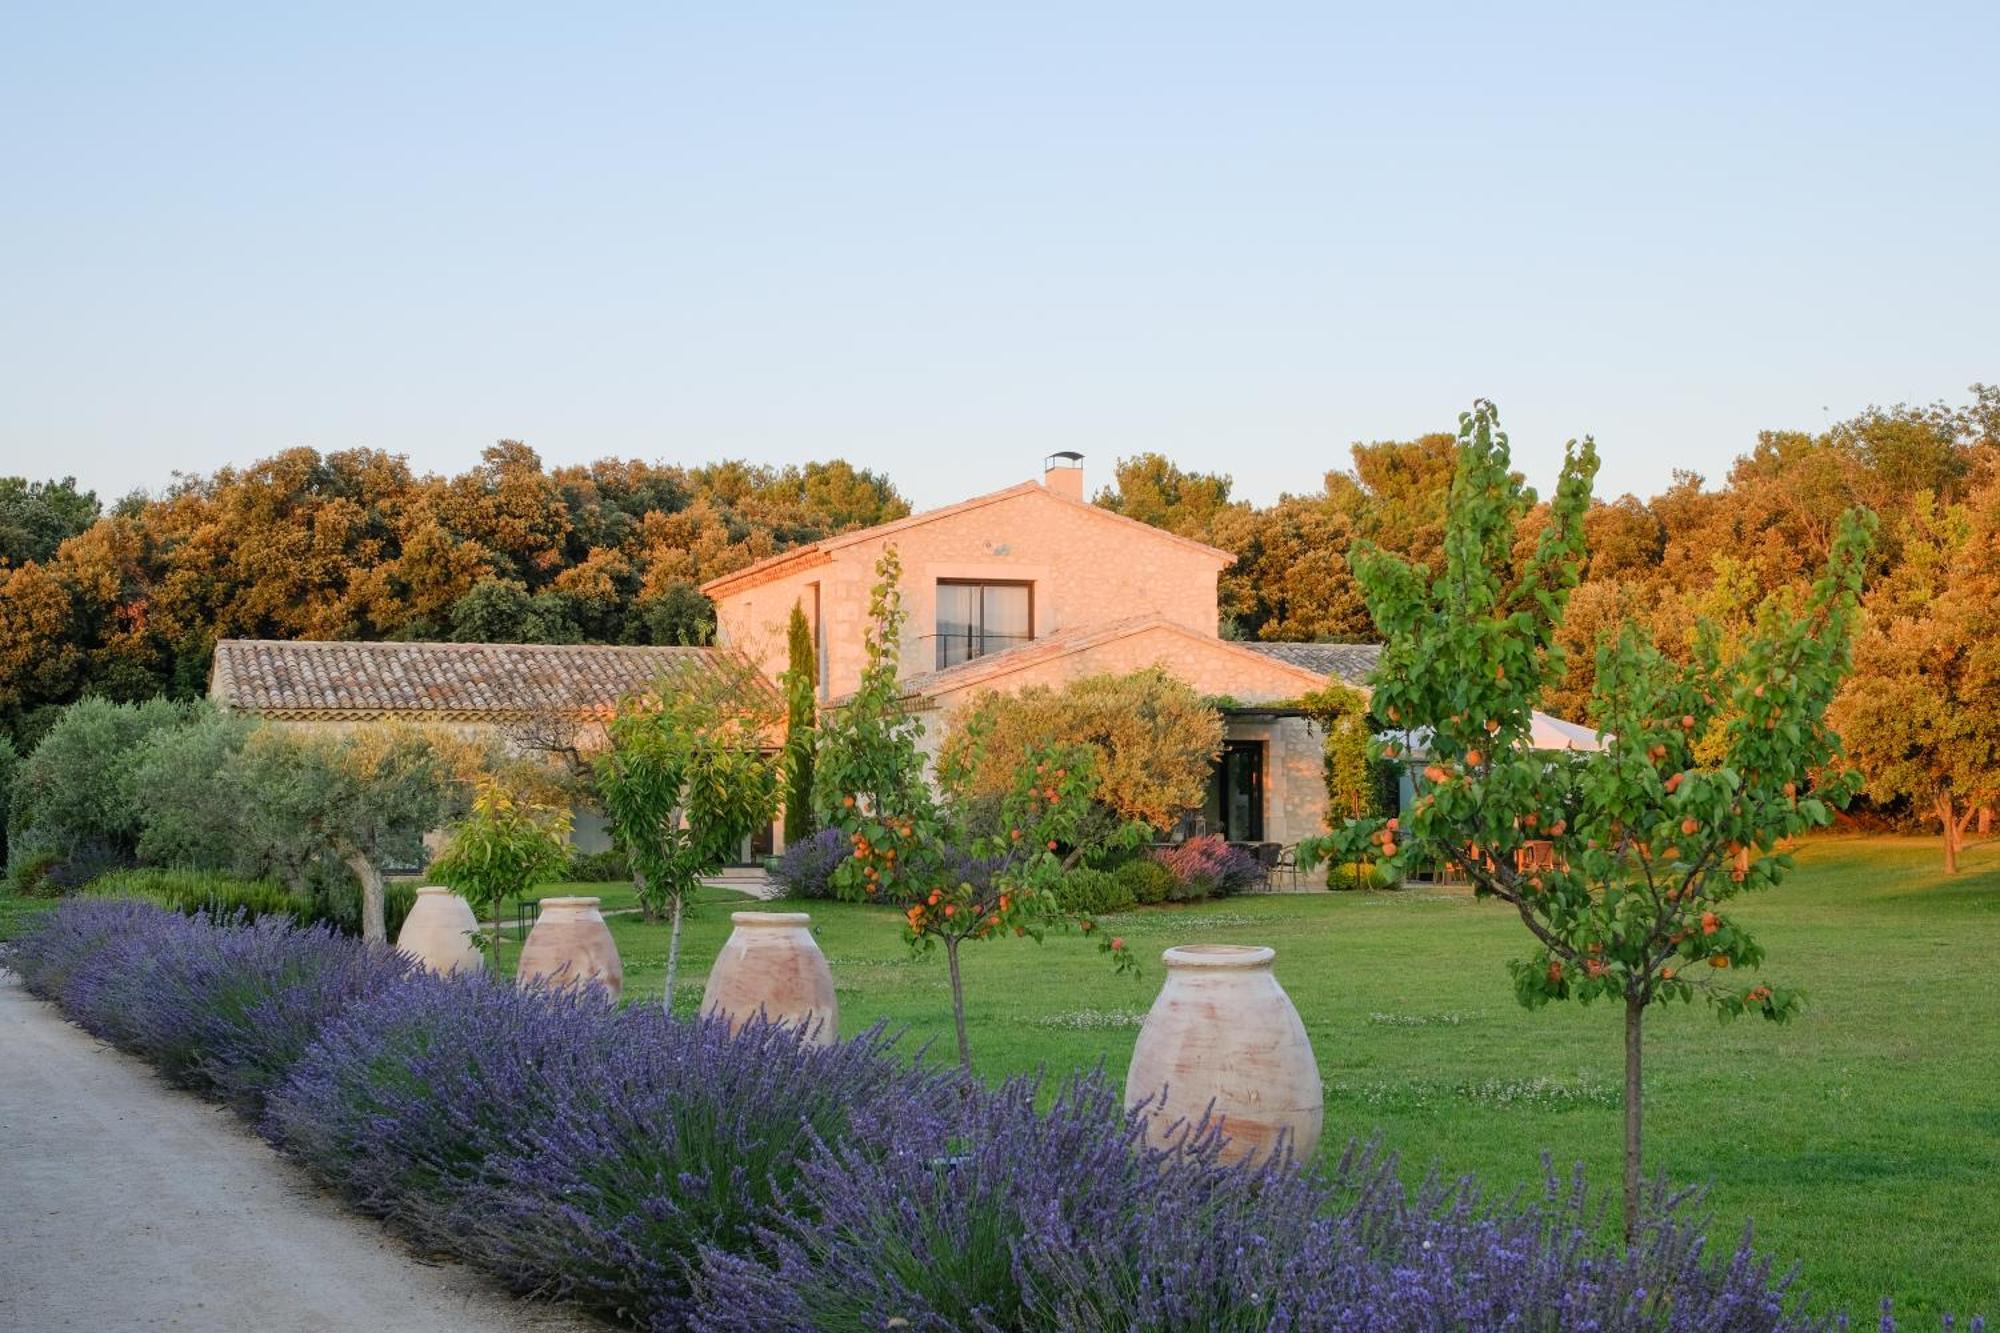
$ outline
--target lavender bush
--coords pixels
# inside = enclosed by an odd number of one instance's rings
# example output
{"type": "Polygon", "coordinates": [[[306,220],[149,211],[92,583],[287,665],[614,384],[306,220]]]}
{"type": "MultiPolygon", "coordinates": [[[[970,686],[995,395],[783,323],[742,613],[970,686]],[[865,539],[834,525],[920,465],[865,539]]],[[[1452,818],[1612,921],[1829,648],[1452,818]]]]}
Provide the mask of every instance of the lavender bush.
{"type": "Polygon", "coordinates": [[[357,1000],[392,983],[409,969],[407,961],[320,926],[300,929],[279,918],[215,923],[202,913],[191,917],[146,903],[75,899],[66,903],[17,948],[17,962],[31,990],[57,1000],[80,1026],[153,1062],[169,1080],[218,1095],[254,1112],[327,1023],[357,1000]]]}
{"type": "Polygon", "coordinates": [[[790,841],[776,862],[771,876],[791,897],[820,899],[833,897],[832,879],[835,869],[849,853],[847,838],[839,828],[822,828],[807,838],[790,841]]]}
{"type": "Polygon", "coordinates": [[[1151,1150],[1101,1074],[1069,1082],[1045,1111],[1033,1082],[982,1088],[899,1061],[879,1031],[827,1049],[805,1046],[792,1031],[754,1024],[732,1039],[721,1026],[677,1022],[649,1006],[618,1012],[576,995],[517,989],[482,976],[439,978],[322,927],[213,921],[138,902],[68,900],[33,926],[8,959],[34,993],[55,1000],[79,1023],[262,1120],[267,1136],[357,1203],[526,1290],[572,1299],[649,1330],[1225,1330],[1520,1333],[1825,1333],[1850,1326],[1805,1315],[1802,1294],[1743,1238],[1731,1252],[1709,1250],[1693,1198],[1655,1189],[1637,1242],[1627,1248],[1579,1181],[1553,1178],[1537,1196],[1489,1202],[1467,1182],[1404,1188],[1391,1157],[1353,1148],[1330,1169],[1221,1164],[1217,1136],[1198,1126],[1171,1150],[1151,1150]]]}
{"type": "Polygon", "coordinates": [[[1613,1244],[1580,1184],[1556,1186],[1532,1206],[1485,1207],[1471,1186],[1433,1183],[1406,1195],[1390,1158],[1353,1150],[1329,1173],[1217,1163],[1217,1137],[1197,1127],[1186,1146],[1148,1151],[1110,1085],[1096,1077],[1069,1084],[1046,1113],[1037,1113],[1034,1086],[1014,1083],[981,1100],[962,1156],[942,1165],[931,1142],[887,1153],[852,1144],[822,1143],[770,1242],[770,1261],[707,1253],[697,1325],[708,1333],[803,1330],[1241,1330],[1656,1330],[1758,1333],[1812,1328],[1781,1278],[1744,1243],[1732,1256],[1711,1260],[1682,1200],[1656,1196],[1653,1222],[1630,1253],[1613,1244]]]}
{"type": "Polygon", "coordinates": [[[394,1220],[429,1243],[450,1246],[461,1225],[467,1192],[478,1185],[487,1160],[510,1149],[525,1129],[552,1114],[555,1107],[594,1086],[618,1045],[619,1016],[587,992],[520,990],[476,974],[447,977],[419,972],[350,1010],[328,1026],[269,1104],[264,1134],[365,1211],[394,1220]]]}
{"type": "Polygon", "coordinates": [[[83,1022],[80,1012],[65,1000],[65,990],[72,975],[113,942],[142,938],[149,930],[159,929],[169,914],[155,905],[129,901],[78,901],[67,902],[39,918],[13,945],[7,960],[30,993],[61,1005],[74,1021],[83,1022]]]}
{"type": "Polygon", "coordinates": [[[889,1043],[879,1030],[827,1049],[807,1045],[797,1031],[752,1022],[732,1038],[722,1022],[680,1023],[649,1007],[630,1012],[591,1089],[573,1089],[553,1114],[525,1125],[513,1145],[490,1161],[468,1200],[459,1251],[522,1288],[572,1299],[650,1330],[681,1330],[693,1314],[690,1272],[703,1251],[756,1256],[815,1144],[837,1141],[864,1155],[884,1151],[890,1142],[942,1142],[958,1099],[957,1079],[892,1064],[889,1043]]]}

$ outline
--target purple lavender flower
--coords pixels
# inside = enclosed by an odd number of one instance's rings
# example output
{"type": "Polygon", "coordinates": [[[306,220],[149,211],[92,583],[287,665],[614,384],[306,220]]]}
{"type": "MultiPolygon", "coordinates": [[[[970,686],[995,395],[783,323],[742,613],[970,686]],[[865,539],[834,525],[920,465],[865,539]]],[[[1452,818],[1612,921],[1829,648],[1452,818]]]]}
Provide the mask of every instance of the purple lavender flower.
{"type": "Polygon", "coordinates": [[[465,1192],[477,1184],[488,1160],[513,1148],[527,1128],[545,1120],[573,1088],[593,1086],[615,1049],[619,1016],[589,991],[520,990],[478,974],[444,977],[419,971],[350,1010],[328,1026],[269,1103],[263,1133],[366,1211],[392,1219],[432,1243],[451,1244],[465,1192]]]}
{"type": "Polygon", "coordinates": [[[911,1142],[941,1143],[957,1102],[958,1077],[896,1065],[880,1029],[828,1048],[810,1046],[796,1030],[752,1022],[732,1037],[722,1022],[685,1023],[648,1009],[628,1011],[591,1084],[571,1087],[491,1161],[464,1200],[459,1251],[523,1289],[573,1299],[652,1330],[682,1329],[691,1315],[691,1271],[703,1250],[762,1255],[762,1234],[774,1226],[805,1162],[821,1143],[866,1144],[868,1153],[911,1142]]]}
{"type": "Polygon", "coordinates": [[[191,917],[147,904],[86,899],[67,902],[18,950],[18,962],[31,988],[58,1001],[80,1026],[152,1061],[169,1080],[218,1095],[253,1113],[326,1024],[354,1002],[392,983],[409,969],[406,960],[320,926],[298,929],[282,918],[214,923],[204,913],[191,917]]]}
{"type": "Polygon", "coordinates": [[[833,896],[832,877],[836,868],[850,853],[846,837],[838,827],[827,827],[808,837],[790,842],[777,860],[771,877],[785,889],[788,896],[800,898],[827,898],[833,896]]]}
{"type": "Polygon", "coordinates": [[[168,1076],[263,1114],[264,1133],[361,1206],[527,1290],[575,1300],[649,1330],[1147,1330],[1600,1333],[1821,1333],[1850,1326],[1809,1317],[1795,1284],[1743,1236],[1732,1251],[1710,1250],[1696,1197],[1655,1186],[1638,1240],[1628,1248],[1579,1177],[1549,1177],[1541,1193],[1490,1202],[1467,1180],[1405,1189],[1392,1156],[1355,1146],[1329,1168],[1221,1163],[1206,1125],[1169,1149],[1151,1149],[1102,1074],[1070,1080],[1043,1110],[1043,1088],[1021,1080],[991,1090],[900,1060],[879,1030],[832,1048],[805,1047],[790,1029],[680,1023],[649,1007],[609,1011],[591,997],[411,971],[400,958],[324,929],[190,917],[144,903],[73,899],[35,925],[9,955],[28,986],[92,1031],[155,1062],[168,1076]]]}

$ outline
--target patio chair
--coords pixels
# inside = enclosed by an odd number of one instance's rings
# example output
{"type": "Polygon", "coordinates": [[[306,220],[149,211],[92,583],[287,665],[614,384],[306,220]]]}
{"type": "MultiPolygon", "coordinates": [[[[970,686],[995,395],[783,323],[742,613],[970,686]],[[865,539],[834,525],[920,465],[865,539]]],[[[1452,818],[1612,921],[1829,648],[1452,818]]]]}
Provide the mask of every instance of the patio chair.
{"type": "Polygon", "coordinates": [[[1252,852],[1261,870],[1261,881],[1267,889],[1271,884],[1274,872],[1278,869],[1284,849],[1282,844],[1274,842],[1264,842],[1253,845],[1252,852]]]}

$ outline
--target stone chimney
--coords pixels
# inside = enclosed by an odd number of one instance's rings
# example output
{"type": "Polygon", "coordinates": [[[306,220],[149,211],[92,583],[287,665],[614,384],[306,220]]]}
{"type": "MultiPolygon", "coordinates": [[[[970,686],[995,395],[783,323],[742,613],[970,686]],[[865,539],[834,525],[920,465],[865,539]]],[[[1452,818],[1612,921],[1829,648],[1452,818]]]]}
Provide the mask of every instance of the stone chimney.
{"type": "Polygon", "coordinates": [[[1050,455],[1045,461],[1044,486],[1051,492],[1059,496],[1081,502],[1085,497],[1081,454],[1071,451],[1063,451],[1050,455]]]}

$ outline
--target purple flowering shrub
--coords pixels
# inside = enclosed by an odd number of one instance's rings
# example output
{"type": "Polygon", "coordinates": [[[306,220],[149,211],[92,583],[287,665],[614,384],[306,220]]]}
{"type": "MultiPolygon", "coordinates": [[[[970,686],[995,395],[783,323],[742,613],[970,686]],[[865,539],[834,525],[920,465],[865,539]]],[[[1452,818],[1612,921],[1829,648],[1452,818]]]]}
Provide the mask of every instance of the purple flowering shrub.
{"type": "Polygon", "coordinates": [[[956,1102],[956,1080],[893,1062],[880,1030],[829,1048],[811,1047],[793,1030],[753,1022],[732,1039],[723,1024],[675,1021],[649,1005],[616,1012],[573,992],[522,991],[478,977],[418,976],[354,1008],[330,1026],[269,1106],[265,1134],[360,1207],[495,1273],[520,1290],[574,1300],[648,1328],[684,1327],[690,1267],[705,1246],[724,1251],[753,1249],[812,1143],[941,1122],[956,1102]]]}
{"type": "Polygon", "coordinates": [[[1170,1149],[1151,1149],[1101,1073],[1064,1084],[1046,1111],[1031,1081],[988,1089],[899,1059],[879,1030],[825,1049],[757,1023],[732,1038],[721,1025],[675,1021],[651,1006],[613,1011],[588,995],[517,989],[481,975],[440,978],[323,927],[212,921],[137,902],[73,899],[46,915],[14,946],[8,961],[33,993],[57,1001],[78,1023],[261,1120],[266,1136],[360,1206],[528,1291],[571,1299],[644,1329],[759,1330],[1278,1330],[1662,1333],[1827,1333],[1850,1325],[1806,1315],[1802,1294],[1749,1243],[1711,1251],[1692,1197],[1655,1188],[1631,1247],[1577,1179],[1497,1203],[1465,1181],[1404,1188],[1392,1157],[1353,1147],[1332,1167],[1222,1164],[1218,1136],[1197,1125],[1170,1149]]]}
{"type": "Polygon", "coordinates": [[[707,1333],[904,1328],[915,1330],[1339,1330],[1345,1333],[1418,1333],[1428,1329],[1756,1333],[1817,1329],[1791,1285],[1744,1242],[1730,1255],[1710,1256],[1686,1199],[1655,1191],[1646,1231],[1630,1250],[1609,1241],[1605,1215],[1580,1186],[1552,1181],[1541,1199],[1492,1207],[1466,1182],[1404,1190],[1393,1158],[1354,1148],[1330,1171],[1220,1164],[1216,1137],[1199,1126],[1174,1150],[1146,1150],[1108,1082],[1097,1076],[1068,1084],[1047,1113],[1037,1113],[1033,1085],[1014,1083],[979,1099],[956,1156],[942,1157],[928,1140],[891,1153],[842,1142],[821,1144],[769,1242],[770,1259],[706,1253],[694,1326],[707,1333]]]}
{"type": "Polygon", "coordinates": [[[787,897],[820,899],[833,897],[832,881],[834,872],[850,851],[846,835],[837,827],[819,829],[809,837],[789,842],[776,861],[771,877],[786,890],[787,897]]]}
{"type": "Polygon", "coordinates": [[[617,1015],[587,991],[520,990],[477,973],[445,977],[420,971],[351,1009],[327,1027],[270,1102],[263,1123],[264,1135],[366,1212],[391,1219],[431,1243],[449,1245],[460,1224],[466,1192],[477,1184],[487,1160],[509,1149],[525,1128],[548,1115],[573,1090],[593,1087],[616,1044],[617,1015]]]}
{"type": "Polygon", "coordinates": [[[1018,1079],[968,1101],[968,1116],[949,1140],[922,1137],[879,1152],[873,1144],[823,1142],[802,1173],[801,1188],[770,1238],[770,1261],[707,1253],[695,1326],[707,1333],[748,1333],[752,1330],[972,1330],[1268,1327],[1268,1309],[1244,1298],[1256,1282],[1218,1280],[1225,1271],[1262,1269],[1276,1256],[1268,1247],[1219,1243],[1259,1187],[1269,1187],[1275,1211],[1310,1177],[1298,1172],[1248,1173],[1214,1168],[1215,1135],[1195,1132],[1188,1148],[1148,1152],[1110,1084],[1095,1076],[1064,1085],[1046,1114],[1036,1111],[1037,1084],[1018,1079]]]}
{"type": "Polygon", "coordinates": [[[83,1028],[151,1061],[171,1081],[213,1094],[253,1112],[283,1079],[325,1025],[346,1008],[405,975],[408,961],[321,926],[299,929],[282,919],[213,922],[203,913],[190,917],[152,904],[81,899],[67,902],[19,944],[16,961],[31,990],[56,1000],[83,1028]]]}
{"type": "Polygon", "coordinates": [[[1205,834],[1190,838],[1172,847],[1154,851],[1153,857],[1172,872],[1180,888],[1169,896],[1176,900],[1229,896],[1243,891],[1256,883],[1262,872],[1255,857],[1242,849],[1231,845],[1219,835],[1205,834]]]}
{"type": "Polygon", "coordinates": [[[61,1005],[79,1023],[82,1017],[63,998],[70,977],[112,942],[138,937],[166,919],[166,913],[154,905],[131,901],[75,901],[64,902],[57,910],[41,915],[13,944],[7,961],[30,993],[61,1005]]]}
{"type": "Polygon", "coordinates": [[[478,1187],[469,1194],[460,1252],[521,1288],[575,1300],[649,1330],[682,1330],[692,1315],[691,1271],[704,1251],[762,1256],[762,1236],[774,1225],[817,1143],[841,1142],[861,1152],[885,1152],[888,1141],[941,1143],[959,1098],[958,1078],[897,1065],[880,1030],[827,1048],[811,1046],[795,1030],[752,1022],[732,1038],[722,1022],[678,1022],[649,1007],[628,1012],[591,1088],[573,1088],[551,1115],[532,1120],[509,1149],[488,1162],[478,1187]]]}

